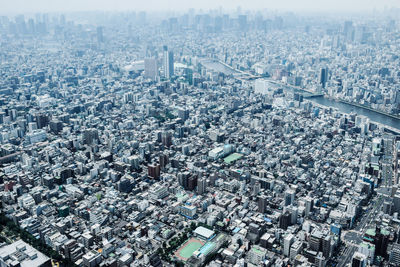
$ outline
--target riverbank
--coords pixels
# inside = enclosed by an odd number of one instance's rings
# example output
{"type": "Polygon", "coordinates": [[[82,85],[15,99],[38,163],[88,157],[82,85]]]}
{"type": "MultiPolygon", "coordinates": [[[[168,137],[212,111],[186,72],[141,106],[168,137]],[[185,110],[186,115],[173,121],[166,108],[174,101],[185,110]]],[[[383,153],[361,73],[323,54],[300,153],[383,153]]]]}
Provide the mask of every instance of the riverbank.
{"type": "MultiPolygon", "coordinates": [[[[371,119],[371,121],[379,127],[382,128],[386,129],[388,131],[392,132],[393,134],[400,135],[400,129],[398,128],[393,127],[387,124],[379,122],[375,120],[372,120],[368,115],[367,117],[371,119]]],[[[328,108],[330,107],[336,109],[341,113],[349,115],[352,113],[354,113],[353,111],[349,112],[340,109],[340,108],[332,106],[324,105],[326,104],[321,104],[312,100],[312,98],[306,100],[314,103],[312,104],[321,108],[328,108]]],[[[323,98],[331,101],[335,101],[338,103],[346,104],[347,105],[351,105],[349,104],[344,102],[338,101],[334,100],[336,99],[328,98],[323,98]]],[[[367,110],[370,112],[376,112],[373,110],[367,110]]],[[[378,113],[382,116],[387,116],[384,114],[378,113]]],[[[363,107],[356,106],[354,107],[361,108],[365,108],[363,107]]],[[[400,128],[400,121],[399,119],[399,125],[398,125],[400,128]]]]}
{"type": "Polygon", "coordinates": [[[350,105],[361,108],[369,110],[374,112],[379,113],[383,115],[388,116],[392,118],[400,120],[400,116],[395,115],[379,110],[363,105],[352,102],[345,100],[339,99],[335,99],[333,100],[337,101],[350,105]]]}
{"type": "MultiPolygon", "coordinates": [[[[268,79],[268,81],[276,86],[281,86],[290,90],[294,91],[303,92],[303,94],[309,94],[309,96],[303,97],[314,103],[317,103],[323,106],[337,108],[339,112],[347,114],[354,113],[368,117],[370,120],[380,126],[384,127],[389,130],[399,134],[400,132],[400,116],[391,114],[386,112],[374,109],[363,105],[348,101],[339,99],[335,99],[321,93],[317,93],[311,90],[310,90],[296,86],[286,84],[281,82],[268,79]]],[[[242,71],[235,69],[231,66],[219,60],[214,60],[213,64],[214,63],[218,64],[222,67],[228,69],[233,72],[240,73],[244,75],[253,76],[252,74],[242,71]]]]}

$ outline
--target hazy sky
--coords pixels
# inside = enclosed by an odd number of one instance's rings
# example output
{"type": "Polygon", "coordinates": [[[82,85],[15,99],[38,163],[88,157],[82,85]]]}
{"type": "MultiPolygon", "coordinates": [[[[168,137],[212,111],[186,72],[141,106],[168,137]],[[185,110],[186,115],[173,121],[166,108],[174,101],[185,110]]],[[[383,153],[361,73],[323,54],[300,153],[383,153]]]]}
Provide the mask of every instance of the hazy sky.
{"type": "Polygon", "coordinates": [[[221,7],[224,9],[235,9],[238,5],[244,9],[273,9],[299,11],[323,11],[327,12],[334,11],[347,11],[351,12],[358,11],[370,11],[375,8],[379,10],[388,7],[396,7],[400,8],[400,0],[194,0],[98,0],[0,0],[0,13],[4,14],[11,13],[44,12],[58,12],[102,10],[116,11],[127,10],[169,11],[184,11],[190,8],[202,9],[207,10],[221,7]]]}

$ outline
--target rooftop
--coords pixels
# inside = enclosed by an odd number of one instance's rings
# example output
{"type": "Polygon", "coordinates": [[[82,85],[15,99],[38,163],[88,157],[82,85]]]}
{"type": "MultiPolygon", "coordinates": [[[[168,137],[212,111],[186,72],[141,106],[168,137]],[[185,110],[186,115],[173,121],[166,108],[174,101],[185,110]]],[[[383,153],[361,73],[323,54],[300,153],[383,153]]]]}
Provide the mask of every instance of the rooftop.
{"type": "Polygon", "coordinates": [[[214,233],[215,232],[204,227],[200,226],[195,229],[194,233],[203,237],[207,239],[209,239],[214,233]]]}
{"type": "Polygon", "coordinates": [[[228,164],[229,164],[243,157],[243,155],[239,153],[233,153],[228,156],[224,158],[224,162],[228,164]]]}
{"type": "Polygon", "coordinates": [[[31,246],[20,239],[9,245],[4,246],[0,248],[0,257],[7,265],[12,262],[16,261],[19,262],[21,267],[25,267],[40,266],[51,260],[50,258],[40,252],[31,246]]]}

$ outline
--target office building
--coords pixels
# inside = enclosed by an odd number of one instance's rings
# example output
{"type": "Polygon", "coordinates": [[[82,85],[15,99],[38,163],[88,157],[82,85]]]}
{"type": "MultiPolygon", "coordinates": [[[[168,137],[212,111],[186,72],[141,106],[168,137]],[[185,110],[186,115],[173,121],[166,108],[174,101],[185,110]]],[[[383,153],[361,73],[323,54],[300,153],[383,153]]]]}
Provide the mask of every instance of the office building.
{"type": "Polygon", "coordinates": [[[366,267],[367,265],[367,261],[366,256],[358,252],[355,252],[352,258],[352,261],[351,266],[354,267],[366,267]]]}
{"type": "Polygon", "coordinates": [[[104,28],[100,26],[99,25],[96,29],[97,39],[98,43],[102,43],[104,42],[104,38],[103,31],[104,28]]]}
{"type": "Polygon", "coordinates": [[[172,51],[169,51],[167,46],[164,46],[164,74],[165,78],[170,79],[174,76],[174,55],[172,51]]]}
{"type": "Polygon", "coordinates": [[[322,86],[322,88],[325,88],[326,86],[326,84],[328,80],[328,68],[321,68],[320,73],[320,83],[322,86]]]}
{"type": "Polygon", "coordinates": [[[285,256],[289,256],[290,254],[291,245],[293,244],[294,240],[294,235],[290,234],[289,234],[285,236],[284,241],[284,249],[283,253],[285,256]]]}
{"type": "Polygon", "coordinates": [[[154,58],[146,58],[144,62],[144,65],[145,77],[149,79],[156,80],[158,76],[158,69],[157,60],[154,58]]]}
{"type": "Polygon", "coordinates": [[[258,212],[263,213],[265,212],[267,207],[268,201],[267,196],[265,195],[260,195],[258,198],[258,212]]]}

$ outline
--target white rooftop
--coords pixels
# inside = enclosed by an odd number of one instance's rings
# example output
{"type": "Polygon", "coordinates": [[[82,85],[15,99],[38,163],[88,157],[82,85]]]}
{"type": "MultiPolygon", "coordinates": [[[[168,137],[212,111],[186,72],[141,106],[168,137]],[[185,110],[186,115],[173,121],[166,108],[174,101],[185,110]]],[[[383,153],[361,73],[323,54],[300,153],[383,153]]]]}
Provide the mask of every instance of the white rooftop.
{"type": "Polygon", "coordinates": [[[207,239],[209,239],[214,233],[215,232],[204,227],[200,226],[195,229],[194,233],[203,237],[207,239]]]}
{"type": "Polygon", "coordinates": [[[7,264],[15,261],[19,262],[21,267],[27,267],[40,266],[50,260],[49,258],[22,240],[19,240],[9,245],[4,246],[0,248],[0,260],[4,261],[7,264]]]}

